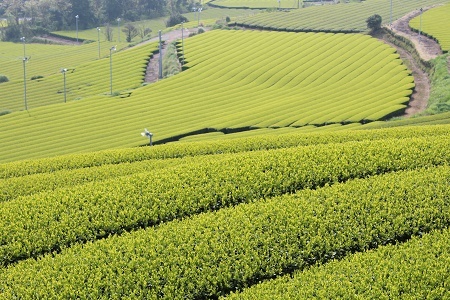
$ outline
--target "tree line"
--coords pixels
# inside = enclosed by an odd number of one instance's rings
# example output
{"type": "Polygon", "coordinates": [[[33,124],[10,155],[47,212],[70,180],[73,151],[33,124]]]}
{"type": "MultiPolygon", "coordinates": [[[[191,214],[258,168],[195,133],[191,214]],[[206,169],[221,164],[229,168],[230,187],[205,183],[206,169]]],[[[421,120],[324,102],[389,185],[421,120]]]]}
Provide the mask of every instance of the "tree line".
{"type": "Polygon", "coordinates": [[[8,21],[8,27],[4,28],[3,40],[14,40],[21,36],[27,36],[44,31],[68,30],[74,29],[77,24],[79,29],[85,29],[116,22],[118,18],[128,21],[136,21],[170,15],[178,15],[189,10],[192,6],[196,5],[195,0],[0,0],[0,16],[4,16],[8,21]]]}

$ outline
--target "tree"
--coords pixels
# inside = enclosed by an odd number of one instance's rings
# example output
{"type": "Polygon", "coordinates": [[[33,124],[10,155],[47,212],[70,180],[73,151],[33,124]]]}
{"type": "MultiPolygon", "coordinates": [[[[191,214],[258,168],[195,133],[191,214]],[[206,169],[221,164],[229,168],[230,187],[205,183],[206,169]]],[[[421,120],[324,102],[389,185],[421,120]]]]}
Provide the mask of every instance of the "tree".
{"type": "Polygon", "coordinates": [[[145,15],[149,17],[156,17],[165,15],[167,2],[164,0],[139,0],[139,4],[144,14],[145,15]]]}
{"type": "Polygon", "coordinates": [[[106,23],[105,26],[105,28],[103,32],[107,41],[112,41],[113,39],[113,27],[108,23],[106,23]]]}
{"type": "Polygon", "coordinates": [[[139,36],[141,37],[141,41],[143,41],[146,36],[153,31],[151,29],[146,27],[145,24],[142,24],[138,26],[138,28],[139,36]]]}
{"type": "Polygon", "coordinates": [[[134,37],[138,36],[139,33],[137,28],[134,25],[130,24],[126,24],[122,30],[126,35],[126,41],[130,43],[134,37]]]}
{"type": "Polygon", "coordinates": [[[70,0],[69,3],[71,3],[71,10],[70,17],[68,21],[69,25],[74,25],[76,24],[76,20],[75,16],[79,14],[79,20],[78,24],[80,29],[86,29],[94,26],[96,22],[94,21],[94,17],[92,12],[90,8],[90,4],[89,0],[70,0]]]}
{"type": "Polygon", "coordinates": [[[105,0],[104,5],[104,10],[106,15],[106,19],[109,21],[118,20],[116,19],[122,16],[123,16],[123,1],[117,0],[105,0]]]}
{"type": "Polygon", "coordinates": [[[0,6],[2,10],[4,10],[5,13],[12,24],[17,25],[19,25],[19,19],[21,14],[23,14],[24,10],[24,1],[22,0],[4,0],[0,2],[0,6]]]}
{"type": "Polygon", "coordinates": [[[381,29],[382,19],[382,18],[380,15],[376,14],[371,16],[366,20],[367,25],[367,29],[368,27],[373,33],[381,29]]]}
{"type": "Polygon", "coordinates": [[[166,27],[170,27],[174,26],[183,22],[188,22],[188,19],[184,16],[180,14],[176,13],[178,14],[172,14],[166,22],[166,27]]]}
{"type": "Polygon", "coordinates": [[[60,30],[64,28],[72,18],[73,16],[70,14],[72,6],[68,1],[64,0],[41,0],[35,4],[32,9],[34,22],[35,25],[43,27],[49,30],[60,30]]]}

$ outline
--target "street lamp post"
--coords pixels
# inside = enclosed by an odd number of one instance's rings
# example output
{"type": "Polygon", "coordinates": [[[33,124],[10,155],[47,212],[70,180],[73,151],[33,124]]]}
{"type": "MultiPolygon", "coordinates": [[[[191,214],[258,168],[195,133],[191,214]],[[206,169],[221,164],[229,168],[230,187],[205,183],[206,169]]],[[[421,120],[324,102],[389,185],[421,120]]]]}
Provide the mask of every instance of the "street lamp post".
{"type": "Polygon", "coordinates": [[[184,22],[181,23],[182,29],[182,59],[181,63],[183,67],[184,64],[184,22]]]}
{"type": "Polygon", "coordinates": [[[62,67],[61,72],[63,74],[64,90],[63,89],[64,96],[64,103],[68,102],[67,101],[67,99],[66,94],[67,96],[66,89],[66,74],[69,70],[73,71],[70,73],[72,73],[76,70],[73,68],[71,69],[63,68],[62,67]]]}
{"type": "Polygon", "coordinates": [[[116,46],[114,46],[110,48],[110,94],[111,96],[113,92],[112,79],[112,52],[115,51],[116,51],[116,46]]]}
{"type": "Polygon", "coordinates": [[[120,44],[120,24],[121,18],[119,18],[117,19],[118,25],[118,41],[120,44]]]}
{"type": "Polygon", "coordinates": [[[163,58],[162,49],[162,41],[161,30],[159,30],[159,73],[159,79],[162,79],[163,75],[162,69],[163,71],[162,64],[162,56],[163,58]]]}
{"type": "Polygon", "coordinates": [[[280,10],[280,5],[281,1],[279,0],[278,1],[278,10],[280,10]]]}
{"type": "Polygon", "coordinates": [[[419,42],[421,42],[421,38],[422,24],[422,16],[423,8],[420,8],[420,18],[419,33],[419,42]]]}
{"type": "Polygon", "coordinates": [[[150,138],[149,139],[149,146],[152,146],[152,141],[153,133],[149,132],[146,127],[144,130],[145,131],[141,133],[142,136],[150,138]]]}
{"type": "Polygon", "coordinates": [[[25,59],[26,55],[26,50],[25,41],[25,37],[21,37],[20,39],[23,43],[23,56],[25,59]]]}
{"type": "Polygon", "coordinates": [[[24,100],[25,110],[28,110],[27,103],[27,95],[26,78],[26,63],[28,62],[28,58],[26,56],[26,50],[25,41],[25,37],[20,38],[20,39],[23,43],[23,67],[24,85],[24,100]]]}
{"type": "Polygon", "coordinates": [[[392,17],[393,5],[392,1],[394,0],[391,0],[390,3],[390,24],[392,27],[392,17]]]}
{"type": "Polygon", "coordinates": [[[61,69],[61,73],[63,74],[64,88],[63,93],[64,91],[64,103],[66,103],[66,75],[67,69],[65,68],[63,69],[61,69]]]}
{"type": "Polygon", "coordinates": [[[97,27],[98,37],[98,57],[100,60],[100,27],[97,27]]]}
{"type": "Polygon", "coordinates": [[[78,44],[78,25],[79,15],[77,15],[75,16],[76,20],[76,40],[78,44]]]}
{"type": "Polygon", "coordinates": [[[200,20],[200,14],[202,10],[202,7],[201,7],[199,8],[198,9],[198,24],[197,28],[199,28],[200,20]]]}

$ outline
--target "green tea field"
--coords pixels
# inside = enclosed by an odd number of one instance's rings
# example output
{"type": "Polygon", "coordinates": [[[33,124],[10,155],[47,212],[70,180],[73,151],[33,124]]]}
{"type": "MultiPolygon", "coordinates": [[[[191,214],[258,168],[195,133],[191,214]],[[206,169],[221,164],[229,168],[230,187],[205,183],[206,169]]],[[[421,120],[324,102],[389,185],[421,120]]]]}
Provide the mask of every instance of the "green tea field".
{"type": "MultiPolygon", "coordinates": [[[[305,31],[348,32],[360,32],[367,31],[366,19],[373,14],[379,14],[382,18],[383,24],[389,24],[391,19],[391,8],[389,0],[371,0],[359,2],[343,3],[335,5],[328,5],[308,7],[304,9],[293,10],[289,12],[271,12],[258,14],[236,22],[236,25],[254,28],[285,31],[305,31]]],[[[443,3],[448,1],[436,0],[425,1],[421,0],[411,0],[407,1],[392,1],[392,21],[401,17],[423,5],[430,6],[430,5],[443,3]]]]}
{"type": "Polygon", "coordinates": [[[253,9],[258,8],[262,9],[267,8],[275,8],[288,9],[299,8],[302,4],[303,1],[295,0],[250,0],[246,1],[230,0],[215,0],[211,2],[214,6],[225,8],[251,8],[253,9]]]}
{"type": "MultiPolygon", "coordinates": [[[[406,35],[390,34],[386,27],[368,32],[365,19],[379,13],[385,25],[391,17],[390,0],[342,1],[338,4],[284,0],[211,0],[182,6],[187,22],[165,28],[166,17],[132,22],[153,30],[126,43],[118,28],[126,23],[113,23],[115,36],[109,43],[101,34],[105,27],[53,32],[45,43],[0,42],[0,300],[59,299],[165,299],[169,300],[230,299],[450,299],[450,54],[440,52],[431,59],[423,59],[424,50],[408,39],[418,35],[406,25],[420,7],[434,6],[423,14],[419,27],[434,48],[447,48],[448,0],[392,0],[392,17],[398,30],[407,28],[406,35]],[[160,78],[156,72],[159,59],[176,71],[160,78]],[[154,37],[161,29],[167,42],[160,46],[154,37]],[[50,39],[64,41],[65,45],[50,44],[50,39]],[[78,34],[80,43],[72,40],[78,34]]],[[[417,32],[417,17],[409,23],[417,32]]]]}
{"type": "Polygon", "coordinates": [[[330,279],[335,277],[354,288],[344,290],[347,294],[371,297],[409,293],[414,296],[430,293],[444,300],[447,294],[448,247],[446,241],[450,217],[448,184],[450,179],[448,125],[329,134],[293,134],[271,138],[257,137],[229,142],[191,143],[111,151],[2,164],[2,189],[11,193],[0,201],[1,254],[0,296],[5,299],[61,298],[136,299],[182,299],[215,298],[243,290],[243,296],[253,298],[260,294],[274,298],[283,285],[294,286],[302,282],[301,294],[340,295],[342,286],[330,279]],[[389,267],[399,271],[389,273],[393,279],[383,279],[389,267]],[[407,282],[414,287],[401,293],[407,282]],[[281,280],[258,283],[280,276],[281,280]],[[411,256],[409,265],[401,260],[411,256]],[[365,264],[375,267],[369,273],[365,264]],[[426,272],[415,272],[423,269],[426,261],[426,272]],[[329,280],[326,286],[319,280],[329,280]]]}
{"type": "MultiPolygon", "coordinates": [[[[94,43],[78,46],[42,45],[36,44],[26,45],[26,55],[32,57],[26,65],[27,78],[38,76],[43,77],[27,81],[27,105],[29,109],[52,104],[64,103],[64,81],[61,69],[68,69],[66,76],[66,101],[79,100],[96,95],[110,94],[110,55],[111,43],[105,42],[98,45],[94,43]]],[[[157,43],[151,43],[140,47],[118,52],[112,51],[114,63],[112,73],[114,79],[114,91],[122,91],[140,86],[143,82],[146,66],[153,52],[157,52],[157,43]]],[[[1,64],[3,74],[8,74],[9,82],[3,83],[1,87],[3,94],[0,104],[0,111],[16,111],[24,109],[24,97],[22,60],[11,56],[1,64]]],[[[7,43],[5,50],[11,53],[20,53],[22,45],[7,43]]],[[[120,51],[119,45],[115,48],[120,51]]]]}
{"type": "Polygon", "coordinates": [[[421,30],[421,34],[425,34],[434,38],[439,42],[443,51],[448,52],[450,49],[450,32],[446,29],[450,25],[450,21],[448,17],[450,14],[450,4],[447,4],[443,6],[436,7],[427,11],[422,14],[422,21],[420,16],[415,18],[410,21],[410,26],[417,31],[421,30]]]}
{"type": "MultiPolygon", "coordinates": [[[[3,130],[0,134],[3,144],[0,152],[1,162],[34,157],[42,157],[74,152],[98,150],[137,145],[145,143],[140,134],[145,127],[155,133],[155,141],[168,140],[212,128],[218,131],[252,127],[256,128],[316,125],[335,123],[356,123],[377,120],[405,108],[414,85],[412,76],[392,48],[368,36],[360,35],[234,31],[213,31],[186,40],[185,49],[188,70],[179,75],[135,90],[126,98],[103,96],[90,97],[85,100],[38,108],[30,112],[18,112],[3,116],[0,120],[3,130]],[[25,132],[34,127],[34,138],[30,140],[25,132]],[[331,43],[334,47],[322,47],[331,43]],[[35,120],[48,120],[41,123],[35,120]]],[[[106,71],[102,81],[104,85],[97,93],[107,92],[108,77],[106,71]]],[[[131,70],[140,73],[138,67],[144,65],[145,57],[131,70]]],[[[123,66],[129,65],[127,53],[123,51],[123,66]]],[[[125,87],[133,87],[132,83],[124,80],[118,81],[125,87]]],[[[67,79],[76,78],[74,73],[69,75],[67,79]]],[[[121,53],[116,55],[119,62],[121,53]]]]}

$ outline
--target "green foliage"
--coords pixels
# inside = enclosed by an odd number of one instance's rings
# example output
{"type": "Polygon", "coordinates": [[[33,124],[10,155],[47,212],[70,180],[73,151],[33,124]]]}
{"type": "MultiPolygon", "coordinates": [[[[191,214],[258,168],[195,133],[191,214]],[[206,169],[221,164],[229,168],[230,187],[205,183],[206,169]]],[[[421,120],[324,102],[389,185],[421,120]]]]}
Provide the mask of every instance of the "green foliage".
{"type": "Polygon", "coordinates": [[[434,115],[415,117],[404,119],[389,121],[382,121],[374,122],[361,126],[360,129],[374,129],[395,127],[406,126],[422,126],[431,125],[446,124],[450,124],[450,112],[445,112],[447,113],[442,113],[434,115]]]}
{"type": "Polygon", "coordinates": [[[181,72],[181,67],[180,62],[177,55],[177,51],[176,47],[174,43],[172,43],[167,46],[166,52],[163,59],[163,76],[164,78],[172,76],[177,74],[181,72]]]}
{"type": "MultiPolygon", "coordinates": [[[[78,98],[85,98],[89,96],[105,94],[109,91],[109,52],[110,44],[104,40],[100,44],[94,43],[73,47],[69,46],[53,45],[26,44],[26,55],[33,57],[26,66],[28,74],[38,74],[44,77],[27,83],[27,94],[29,109],[62,102],[63,79],[60,71],[62,67],[76,70],[66,73],[67,92],[67,100],[71,101],[78,98]],[[99,45],[101,58],[98,59],[98,49],[99,45]]],[[[125,43],[117,45],[118,52],[113,53],[114,90],[131,89],[144,81],[144,72],[151,53],[157,49],[157,43],[150,43],[124,51],[119,51],[125,47],[125,43]]],[[[2,84],[2,93],[0,97],[0,109],[6,108],[16,111],[23,108],[23,88],[19,88],[19,82],[23,83],[23,68],[17,68],[17,59],[11,56],[7,56],[3,61],[0,57],[0,68],[8,72],[10,82],[2,84]]],[[[10,53],[23,51],[22,45],[9,43],[3,45],[10,53]]]]}
{"type": "Polygon", "coordinates": [[[137,28],[132,24],[126,24],[122,30],[122,32],[124,32],[126,36],[126,41],[130,43],[133,39],[134,38],[139,35],[139,33],[138,28],[137,28]]]}
{"type": "Polygon", "coordinates": [[[371,16],[366,20],[367,26],[367,28],[371,30],[371,32],[375,32],[381,29],[382,19],[382,18],[380,15],[376,14],[371,16]]]}
{"type": "Polygon", "coordinates": [[[172,14],[166,22],[166,27],[170,27],[174,26],[183,22],[188,22],[189,20],[184,16],[180,14],[172,14]]]}
{"type": "Polygon", "coordinates": [[[431,80],[432,87],[429,100],[428,107],[425,113],[430,114],[437,114],[450,111],[450,80],[449,65],[448,61],[450,56],[446,55],[436,58],[434,61],[435,68],[431,80]]]}
{"type": "Polygon", "coordinates": [[[31,80],[35,80],[44,78],[44,76],[40,75],[35,75],[31,77],[31,80]]]}
{"type": "Polygon", "coordinates": [[[0,83],[8,82],[9,80],[7,76],[5,75],[1,75],[0,73],[0,83]]]}
{"type": "MultiPolygon", "coordinates": [[[[37,124],[27,115],[19,113],[14,115],[22,121],[2,117],[0,127],[9,129],[0,133],[3,144],[0,150],[0,159],[4,161],[65,154],[78,151],[89,151],[120,147],[133,146],[146,143],[140,134],[143,128],[150,128],[155,134],[155,142],[165,142],[208,129],[224,130],[241,128],[294,127],[340,123],[366,122],[381,119],[387,115],[405,108],[414,85],[412,76],[402,63],[394,49],[366,35],[274,33],[270,32],[216,30],[185,40],[186,71],[165,80],[135,89],[125,101],[114,101],[100,94],[109,91],[109,60],[103,59],[97,60],[84,68],[76,66],[76,71],[67,78],[70,89],[70,99],[81,97],[85,100],[69,105],[57,105],[45,107],[33,111],[34,118],[47,121],[37,124]],[[31,140],[25,137],[27,125],[36,128],[35,138],[31,140]],[[368,52],[373,59],[367,60],[368,52]],[[66,137],[69,130],[72,137],[66,137]]],[[[113,54],[114,91],[119,91],[140,85],[144,75],[150,44],[113,54]],[[131,51],[139,51],[142,60],[138,61],[131,51]]],[[[58,103],[62,100],[57,91],[62,88],[61,73],[39,83],[40,93],[44,91],[58,103]],[[53,86],[45,89],[42,83],[48,80],[53,86]]],[[[28,86],[30,107],[39,99],[49,99],[35,94],[39,90],[31,82],[28,86]]],[[[22,95],[17,88],[14,103],[22,103],[22,95]]],[[[97,55],[94,42],[91,54],[97,55]]]]}
{"type": "Polygon", "coordinates": [[[383,246],[375,251],[369,251],[365,253],[358,253],[340,261],[336,260],[321,266],[316,266],[302,272],[296,272],[293,278],[287,276],[249,288],[240,293],[234,294],[224,299],[238,299],[242,300],[251,299],[311,299],[319,297],[334,299],[351,299],[355,298],[368,299],[390,299],[394,298],[403,299],[446,299],[448,295],[448,267],[450,263],[450,229],[440,231],[435,231],[420,238],[416,237],[404,244],[383,246]]]}
{"type": "MultiPolygon", "coordinates": [[[[129,163],[149,161],[163,159],[182,158],[196,156],[266,150],[323,144],[341,143],[353,141],[380,140],[390,138],[400,139],[421,137],[426,136],[431,137],[448,135],[449,126],[442,126],[429,126],[394,128],[366,131],[319,133],[297,133],[288,132],[282,135],[273,135],[245,137],[231,141],[227,140],[218,140],[205,142],[168,144],[151,147],[144,147],[110,150],[78,154],[67,155],[50,158],[26,160],[22,161],[0,164],[0,179],[5,179],[43,173],[53,174],[57,171],[77,170],[83,172],[90,170],[94,167],[105,166],[108,173],[111,165],[121,165],[125,168],[129,168],[129,163]]],[[[12,195],[18,193],[18,186],[12,183],[5,183],[1,187],[7,195],[10,190],[12,195]]],[[[58,175],[57,179],[62,179],[63,185],[57,185],[53,179],[50,186],[63,187],[68,183],[64,178],[79,177],[75,175],[58,175]]],[[[34,193],[40,191],[32,189],[33,181],[39,181],[28,176],[32,183],[25,185],[34,193]]],[[[90,181],[96,181],[99,177],[106,178],[108,174],[102,173],[102,175],[91,177],[90,181]]],[[[74,184],[79,183],[74,178],[74,184]]],[[[86,179],[91,176],[86,175],[86,179]]],[[[8,198],[2,198],[3,201],[8,198]]]]}
{"type": "MultiPolygon", "coordinates": [[[[76,245],[57,254],[49,254],[37,260],[24,260],[0,272],[0,289],[4,298],[38,298],[55,299],[71,297],[105,299],[129,297],[135,299],[185,299],[214,298],[277,275],[344,256],[355,251],[360,251],[395,242],[436,229],[446,228],[450,219],[448,198],[450,194],[447,183],[450,179],[450,169],[445,167],[402,172],[339,184],[314,191],[306,190],[293,195],[261,201],[177,221],[84,245],[76,245]]],[[[70,231],[76,237],[77,231],[70,231]]]]}
{"type": "MultiPolygon", "coordinates": [[[[437,137],[399,140],[395,139],[283,149],[264,152],[243,153],[238,155],[197,158],[193,163],[120,177],[23,197],[9,202],[4,202],[0,208],[0,214],[5,217],[0,222],[0,238],[2,245],[0,252],[0,264],[6,264],[25,258],[56,250],[76,243],[105,237],[126,231],[149,226],[198,213],[256,200],[294,192],[301,189],[314,188],[355,178],[362,178],[387,172],[446,164],[450,163],[450,141],[437,137]]],[[[40,184],[49,184],[44,177],[40,184]]],[[[19,188],[27,188],[25,184],[21,186],[16,184],[19,188]]],[[[34,185],[40,185],[38,179],[34,185]]],[[[16,191],[23,194],[31,193],[16,191]]]]}
{"type": "Polygon", "coordinates": [[[211,3],[213,7],[232,8],[243,8],[262,9],[267,8],[271,10],[280,8],[285,9],[292,9],[298,7],[298,0],[289,0],[291,1],[283,0],[279,1],[275,0],[243,0],[245,1],[239,0],[216,0],[211,3]]]}
{"type": "MultiPolygon", "coordinates": [[[[375,13],[380,15],[384,21],[390,20],[391,13],[389,0],[370,0],[347,3],[341,2],[340,4],[332,5],[324,5],[314,6],[303,9],[292,10],[288,13],[275,11],[274,12],[257,14],[237,21],[236,24],[242,26],[248,26],[253,28],[257,28],[286,31],[312,31],[317,32],[321,31],[334,32],[363,32],[367,31],[366,19],[375,13]]],[[[393,20],[400,18],[423,5],[423,0],[409,0],[407,1],[392,1],[392,14],[393,20]]],[[[427,5],[440,4],[448,0],[428,0],[427,5]]],[[[281,4],[290,2],[281,0],[281,4]]]]}
{"type": "Polygon", "coordinates": [[[443,6],[435,7],[422,13],[422,23],[420,15],[411,20],[409,24],[411,28],[412,28],[416,31],[422,30],[421,33],[427,35],[436,39],[440,43],[441,48],[444,52],[448,52],[450,49],[450,34],[447,28],[450,26],[450,21],[448,17],[450,14],[450,3],[443,6]]]}
{"type": "Polygon", "coordinates": [[[19,25],[10,25],[3,30],[3,40],[6,41],[18,42],[23,35],[21,31],[21,29],[19,25]]]}
{"type": "Polygon", "coordinates": [[[9,110],[3,110],[5,111],[0,111],[0,116],[6,115],[11,113],[11,111],[9,110]]]}

